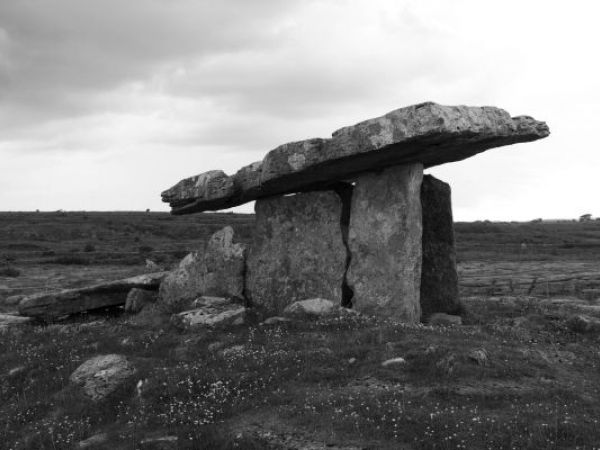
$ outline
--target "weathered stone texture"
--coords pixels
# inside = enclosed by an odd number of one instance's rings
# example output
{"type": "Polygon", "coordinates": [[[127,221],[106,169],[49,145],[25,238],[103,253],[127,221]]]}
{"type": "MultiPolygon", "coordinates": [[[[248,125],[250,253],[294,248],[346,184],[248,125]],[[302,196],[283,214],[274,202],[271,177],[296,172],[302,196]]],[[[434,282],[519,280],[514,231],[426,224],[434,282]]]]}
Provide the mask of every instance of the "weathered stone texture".
{"type": "Polygon", "coordinates": [[[353,192],[348,243],[351,254],[351,261],[347,276],[347,281],[354,294],[352,302],[354,308],[360,311],[411,323],[419,321],[421,312],[420,305],[422,218],[420,194],[423,171],[421,163],[394,167],[379,172],[366,174],[357,179],[353,192]]]}
{"type": "Polygon", "coordinates": [[[343,242],[340,223],[342,211],[342,204],[338,195],[331,191],[303,193],[291,196],[269,198],[257,201],[255,206],[256,220],[253,244],[248,257],[246,285],[246,292],[252,305],[273,313],[280,313],[291,303],[309,298],[328,298],[340,305],[343,278],[345,270],[346,250],[343,242]]]}
{"type": "Polygon", "coordinates": [[[459,310],[458,278],[456,264],[456,256],[450,185],[426,174],[423,179],[421,190],[421,197],[423,217],[422,260],[421,283],[421,301],[422,315],[424,319],[436,312],[455,313],[459,310]]]}
{"type": "Polygon", "coordinates": [[[243,168],[235,176],[227,177],[222,171],[213,171],[183,180],[162,194],[163,201],[170,203],[175,214],[185,214],[207,210],[222,209],[241,204],[259,198],[301,191],[328,188],[328,184],[344,180],[362,173],[398,165],[420,163],[428,167],[464,159],[491,148],[540,139],[549,135],[548,125],[527,116],[512,117],[503,109],[491,107],[443,106],[429,101],[392,111],[384,115],[335,131],[330,139],[317,138],[283,144],[267,153],[263,161],[243,168]]]}
{"type": "Polygon", "coordinates": [[[171,312],[177,312],[183,309],[187,309],[191,301],[203,295],[242,299],[243,297],[246,249],[245,245],[233,242],[234,236],[234,230],[228,226],[212,235],[203,252],[195,252],[188,255],[180,262],[179,267],[170,273],[160,286],[160,298],[161,306],[171,312]]]}
{"type": "Polygon", "coordinates": [[[86,361],[77,368],[70,376],[70,381],[82,387],[85,394],[95,401],[101,400],[116,390],[122,384],[130,378],[136,371],[134,366],[125,356],[116,354],[108,354],[94,357],[86,361]]]}
{"type": "Polygon", "coordinates": [[[151,291],[137,288],[133,288],[127,295],[124,309],[128,312],[133,313],[137,313],[141,311],[146,305],[155,303],[157,299],[158,295],[156,291],[151,291]]]}

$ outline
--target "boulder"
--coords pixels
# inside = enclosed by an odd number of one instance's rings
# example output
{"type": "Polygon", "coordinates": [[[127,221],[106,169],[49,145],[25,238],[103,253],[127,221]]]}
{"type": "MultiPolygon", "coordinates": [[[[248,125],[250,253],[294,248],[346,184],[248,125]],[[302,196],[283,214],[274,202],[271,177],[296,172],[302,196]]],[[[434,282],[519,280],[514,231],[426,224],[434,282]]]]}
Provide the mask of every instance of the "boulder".
{"type": "Polygon", "coordinates": [[[256,222],[251,249],[248,257],[246,279],[246,294],[251,304],[260,308],[269,313],[279,314],[289,305],[297,301],[309,298],[327,298],[340,305],[342,297],[342,286],[346,264],[346,249],[343,241],[341,228],[342,204],[340,197],[334,191],[316,191],[287,196],[274,197],[257,201],[255,206],[256,222]]]}
{"type": "Polygon", "coordinates": [[[383,116],[361,122],[334,132],[331,139],[318,138],[284,144],[269,152],[261,163],[253,163],[230,178],[221,171],[212,171],[183,180],[162,194],[163,201],[170,203],[174,215],[227,208],[260,198],[327,187],[329,183],[345,180],[369,171],[378,170],[396,165],[419,163],[427,167],[464,159],[491,148],[540,139],[550,135],[546,124],[527,116],[512,117],[504,110],[493,107],[446,106],[427,102],[395,110],[383,116]]]}
{"type": "Polygon", "coordinates": [[[145,289],[133,288],[127,295],[125,306],[125,311],[132,313],[137,313],[141,311],[146,305],[151,304],[156,302],[158,296],[156,291],[150,291],[145,289]]]}
{"type": "Polygon", "coordinates": [[[458,280],[453,220],[451,202],[451,193],[449,185],[429,175],[424,175],[421,189],[422,219],[423,232],[422,237],[422,260],[420,293],[421,297],[420,301],[423,319],[427,319],[431,314],[440,312],[447,313],[456,313],[460,307],[458,293],[458,280]]]}
{"type": "Polygon", "coordinates": [[[190,307],[192,301],[202,295],[217,296],[238,299],[243,299],[246,250],[245,244],[233,243],[234,230],[228,225],[211,236],[204,252],[196,252],[188,254],[180,263],[178,267],[167,276],[161,285],[159,294],[160,306],[170,312],[179,312],[190,307]]]}
{"type": "Polygon", "coordinates": [[[131,377],[136,371],[132,363],[128,361],[125,356],[116,354],[109,354],[97,356],[87,360],[76,369],[70,376],[71,382],[82,387],[84,393],[94,401],[101,400],[113,392],[123,383],[131,377]]]}
{"type": "Polygon", "coordinates": [[[422,229],[422,218],[420,194],[423,171],[422,164],[414,164],[386,169],[380,172],[366,174],[357,179],[353,192],[348,241],[351,259],[347,277],[347,282],[354,295],[352,300],[353,308],[361,312],[410,323],[419,322],[421,313],[420,302],[422,229]]]}
{"type": "Polygon", "coordinates": [[[193,300],[204,293],[204,274],[205,270],[204,259],[204,254],[202,251],[189,253],[180,262],[177,268],[169,272],[160,286],[159,293],[159,298],[160,306],[167,311],[174,312],[186,309],[193,300]]]}
{"type": "Polygon", "coordinates": [[[87,287],[63,290],[58,292],[36,294],[23,298],[18,305],[19,313],[25,316],[39,317],[45,319],[51,319],[70,314],[107,307],[123,305],[126,301],[127,295],[131,289],[136,288],[148,290],[158,290],[161,282],[166,276],[166,272],[157,272],[115,281],[106,282],[87,287]]]}
{"type": "Polygon", "coordinates": [[[298,317],[319,317],[331,315],[341,307],[330,300],[319,298],[314,298],[295,302],[289,305],[284,309],[283,313],[285,316],[298,317]]]}
{"type": "Polygon", "coordinates": [[[572,316],[567,319],[567,325],[572,331],[580,333],[596,333],[600,332],[600,319],[590,316],[581,314],[577,314],[572,316]]]}

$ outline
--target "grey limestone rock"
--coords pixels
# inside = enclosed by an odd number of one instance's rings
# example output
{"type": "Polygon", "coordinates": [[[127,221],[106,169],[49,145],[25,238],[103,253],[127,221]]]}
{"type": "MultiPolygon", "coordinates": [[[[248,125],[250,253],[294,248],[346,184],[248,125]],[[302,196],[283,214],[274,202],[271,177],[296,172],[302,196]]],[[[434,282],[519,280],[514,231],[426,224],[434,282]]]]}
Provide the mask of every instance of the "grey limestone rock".
{"type": "Polygon", "coordinates": [[[351,254],[351,259],[346,281],[354,294],[352,302],[354,308],[361,312],[394,319],[408,323],[414,323],[420,320],[421,311],[420,302],[422,232],[422,216],[420,194],[423,171],[421,163],[394,167],[375,173],[365,174],[357,179],[352,198],[348,243],[351,254]]]}
{"type": "Polygon", "coordinates": [[[97,356],[87,360],[82,364],[70,375],[70,379],[73,383],[81,386],[86,395],[95,401],[101,400],[113,392],[123,383],[131,377],[136,371],[134,366],[125,356],[116,354],[109,354],[97,356]]]}
{"type": "Polygon", "coordinates": [[[346,249],[343,242],[341,229],[342,203],[340,198],[334,191],[305,192],[291,196],[282,196],[259,200],[256,204],[256,223],[252,245],[248,257],[246,281],[246,292],[252,305],[261,308],[270,313],[279,314],[289,305],[296,301],[313,298],[327,298],[339,305],[342,297],[342,286],[346,261],[346,249]]]}

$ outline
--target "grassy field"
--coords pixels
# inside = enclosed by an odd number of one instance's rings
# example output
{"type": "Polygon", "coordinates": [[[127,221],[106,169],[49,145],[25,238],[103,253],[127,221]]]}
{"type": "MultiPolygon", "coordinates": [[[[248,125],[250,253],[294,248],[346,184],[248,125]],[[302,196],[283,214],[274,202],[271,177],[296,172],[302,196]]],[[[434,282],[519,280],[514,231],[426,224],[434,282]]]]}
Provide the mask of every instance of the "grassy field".
{"type": "MultiPolygon", "coordinates": [[[[295,322],[266,326],[251,318],[247,325],[212,331],[180,332],[164,318],[145,311],[135,317],[119,313],[86,315],[55,324],[0,329],[0,449],[78,449],[78,443],[95,435],[100,442],[87,448],[134,449],[270,449],[293,448],[382,449],[600,449],[600,334],[575,332],[569,324],[576,313],[600,318],[600,300],[588,295],[600,277],[600,223],[458,223],[456,227],[462,299],[465,305],[464,325],[457,327],[408,326],[361,316],[345,316],[309,322],[295,322]],[[126,355],[136,367],[136,374],[118,390],[100,402],[89,400],[68,380],[71,373],[88,357],[113,353],[126,355]],[[382,361],[402,356],[404,363],[382,367],[382,361]]],[[[177,217],[156,213],[4,213],[0,215],[0,252],[6,272],[0,275],[0,304],[14,294],[71,286],[143,272],[146,258],[170,267],[188,250],[200,247],[213,231],[231,223],[243,242],[249,239],[252,216],[213,214],[177,217]]]]}

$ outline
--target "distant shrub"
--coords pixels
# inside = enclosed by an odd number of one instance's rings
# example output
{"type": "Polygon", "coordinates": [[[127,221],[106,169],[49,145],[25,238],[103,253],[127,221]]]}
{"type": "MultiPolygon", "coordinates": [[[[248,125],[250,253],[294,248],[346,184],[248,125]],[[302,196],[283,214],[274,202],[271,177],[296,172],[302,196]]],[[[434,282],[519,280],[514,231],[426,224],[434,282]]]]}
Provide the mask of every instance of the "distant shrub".
{"type": "Polygon", "coordinates": [[[0,270],[0,276],[16,278],[16,277],[20,276],[21,272],[18,269],[8,266],[1,269],[0,270]]]}

